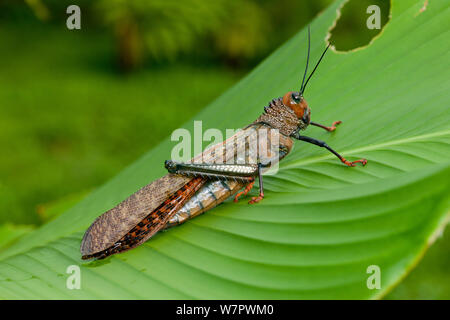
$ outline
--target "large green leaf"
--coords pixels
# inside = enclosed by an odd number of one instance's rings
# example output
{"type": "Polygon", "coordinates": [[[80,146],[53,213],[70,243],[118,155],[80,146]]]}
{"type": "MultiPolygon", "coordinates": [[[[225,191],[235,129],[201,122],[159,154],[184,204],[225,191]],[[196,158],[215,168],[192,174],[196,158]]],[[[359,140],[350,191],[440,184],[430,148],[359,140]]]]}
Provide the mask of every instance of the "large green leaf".
{"type": "MultiPolygon", "coordinates": [[[[229,202],[181,226],[160,234],[140,247],[101,262],[84,263],[80,259],[79,246],[84,231],[97,216],[152,180],[164,174],[163,161],[168,158],[174,143],[166,140],[115,178],[59,217],[28,235],[0,255],[0,296],[4,298],[305,298],[374,298],[382,296],[413,267],[448,219],[450,155],[449,148],[449,83],[448,74],[450,45],[449,41],[450,4],[444,0],[431,2],[425,12],[418,13],[424,1],[398,0],[392,3],[392,17],[380,36],[366,48],[347,54],[329,53],[309,85],[306,97],[312,108],[313,119],[326,124],[338,119],[344,122],[335,133],[330,134],[315,128],[308,129],[307,134],[324,140],[351,159],[365,157],[370,161],[366,167],[347,168],[322,149],[297,142],[292,154],[284,160],[278,175],[266,177],[267,198],[261,203],[250,207],[244,200],[237,204],[229,202]],[[70,265],[81,265],[81,290],[66,289],[66,268],[70,265]],[[379,265],[381,272],[381,289],[368,290],[366,269],[371,265],[379,265]]],[[[194,118],[203,120],[203,128],[239,128],[255,119],[269,100],[291,89],[298,89],[305,59],[306,31],[302,30],[244,79],[194,118]]],[[[316,60],[325,46],[324,39],[343,0],[336,2],[311,23],[313,37],[311,54],[316,60]]],[[[192,120],[184,126],[192,130],[192,120]]]]}

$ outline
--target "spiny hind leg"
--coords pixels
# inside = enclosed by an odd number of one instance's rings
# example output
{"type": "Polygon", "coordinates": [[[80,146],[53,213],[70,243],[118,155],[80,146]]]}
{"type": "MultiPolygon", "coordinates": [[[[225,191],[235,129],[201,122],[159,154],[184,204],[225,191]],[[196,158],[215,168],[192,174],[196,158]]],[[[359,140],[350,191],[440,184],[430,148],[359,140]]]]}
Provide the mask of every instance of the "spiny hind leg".
{"type": "MultiPolygon", "coordinates": [[[[259,186],[259,190],[260,192],[258,197],[252,197],[251,201],[247,202],[250,204],[253,204],[261,201],[264,197],[263,187],[262,172],[262,168],[265,166],[260,163],[258,163],[258,170],[259,186]]],[[[243,195],[247,195],[249,191],[253,188],[255,181],[256,180],[252,180],[245,188],[245,189],[237,194],[234,199],[234,202],[238,202],[239,197],[243,195]]]]}
{"type": "Polygon", "coordinates": [[[264,197],[263,183],[262,172],[263,165],[260,162],[258,165],[258,169],[259,187],[259,196],[257,197],[252,197],[252,200],[248,202],[250,203],[248,204],[254,204],[260,202],[264,197]]]}
{"type": "MultiPolygon", "coordinates": [[[[251,201],[247,203],[252,204],[260,202],[264,197],[263,183],[262,172],[262,168],[266,166],[262,165],[264,164],[258,163],[258,169],[259,189],[259,196],[255,197],[252,197],[251,201]]],[[[243,194],[246,195],[252,188],[254,184],[253,180],[245,189],[245,190],[237,194],[234,201],[237,202],[239,196],[243,194]]]]}
{"type": "Polygon", "coordinates": [[[253,181],[258,171],[258,164],[235,164],[197,163],[187,163],[177,162],[170,160],[165,160],[165,167],[169,173],[193,176],[201,176],[206,178],[225,179],[230,179],[246,181],[253,181]]]}
{"type": "Polygon", "coordinates": [[[262,175],[262,168],[265,167],[270,166],[270,162],[267,164],[258,163],[257,165],[249,164],[209,164],[205,163],[197,164],[179,163],[169,160],[165,160],[165,166],[170,173],[174,173],[208,177],[208,178],[240,180],[248,183],[245,189],[235,196],[234,200],[236,203],[241,195],[245,195],[253,188],[256,174],[259,178],[259,185],[260,193],[258,197],[253,197],[249,204],[256,203],[264,199],[262,175]]]}
{"type": "Polygon", "coordinates": [[[249,191],[253,188],[255,181],[256,180],[253,180],[246,186],[244,190],[236,194],[234,198],[234,202],[238,202],[239,197],[243,195],[247,195],[249,191]]]}

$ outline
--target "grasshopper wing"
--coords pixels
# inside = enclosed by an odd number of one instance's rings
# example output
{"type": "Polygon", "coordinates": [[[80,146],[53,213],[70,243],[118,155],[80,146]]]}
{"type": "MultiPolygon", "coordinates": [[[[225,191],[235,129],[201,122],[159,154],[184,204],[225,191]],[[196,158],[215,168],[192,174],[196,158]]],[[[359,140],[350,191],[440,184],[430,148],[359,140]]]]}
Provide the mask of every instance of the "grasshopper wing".
{"type": "Polygon", "coordinates": [[[97,218],[92,224],[86,232],[81,243],[80,249],[82,256],[89,256],[107,249],[112,246],[165,201],[169,198],[169,196],[175,193],[192,180],[192,177],[186,177],[178,175],[167,174],[142,188],[130,196],[115,207],[109,210],[97,218]]]}

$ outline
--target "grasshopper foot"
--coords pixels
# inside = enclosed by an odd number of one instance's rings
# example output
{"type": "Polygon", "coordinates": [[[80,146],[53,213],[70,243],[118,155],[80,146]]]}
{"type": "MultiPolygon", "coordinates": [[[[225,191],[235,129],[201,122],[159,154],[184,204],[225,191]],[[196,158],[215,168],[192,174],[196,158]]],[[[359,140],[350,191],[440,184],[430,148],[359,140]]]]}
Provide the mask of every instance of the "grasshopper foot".
{"type": "Polygon", "coordinates": [[[314,122],[310,122],[310,124],[321,128],[329,132],[331,132],[335,130],[337,125],[338,125],[342,123],[342,121],[336,121],[332,123],[332,126],[327,126],[314,122]]]}
{"type": "Polygon", "coordinates": [[[250,203],[248,204],[254,204],[259,202],[264,198],[264,194],[261,194],[257,197],[252,197],[252,200],[248,202],[250,203]]]}
{"type": "Polygon", "coordinates": [[[332,132],[336,130],[337,125],[341,124],[343,122],[341,121],[336,121],[332,123],[332,126],[324,128],[328,131],[331,132],[332,132]]]}
{"type": "Polygon", "coordinates": [[[348,161],[344,158],[343,157],[342,162],[346,165],[352,167],[356,166],[356,163],[361,163],[364,167],[367,163],[367,160],[366,159],[362,159],[351,162],[352,161],[348,161]]]}

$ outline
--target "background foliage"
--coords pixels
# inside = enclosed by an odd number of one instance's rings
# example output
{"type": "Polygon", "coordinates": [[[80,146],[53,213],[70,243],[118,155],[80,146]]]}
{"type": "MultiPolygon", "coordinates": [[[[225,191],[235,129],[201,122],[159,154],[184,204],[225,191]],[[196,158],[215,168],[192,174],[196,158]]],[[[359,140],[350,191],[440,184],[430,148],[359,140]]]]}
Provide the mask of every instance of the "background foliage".
{"type": "MultiPolygon", "coordinates": [[[[0,3],[0,45],[10,50],[1,50],[0,97],[0,141],[5,155],[0,158],[0,220],[2,224],[0,242],[4,250],[25,234],[60,214],[142,154],[238,80],[262,59],[306,24],[332,1],[219,1],[211,2],[188,0],[183,7],[169,1],[101,1],[94,4],[90,1],[77,1],[83,12],[83,29],[79,32],[69,32],[65,27],[65,9],[70,2],[52,1],[27,1],[28,6],[18,4],[14,0],[0,3]]],[[[391,295],[396,298],[449,298],[449,289],[441,279],[447,275],[443,257],[448,257],[449,247],[448,238],[435,248],[438,253],[417,272],[421,275],[408,281],[391,295]]],[[[362,45],[373,36],[365,32],[355,35],[361,22],[358,8],[348,6],[348,18],[339,24],[332,39],[338,49],[362,45]]]]}

